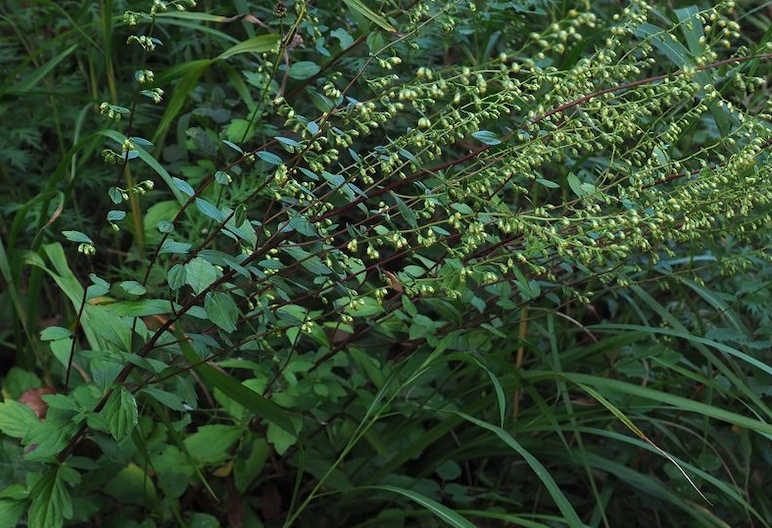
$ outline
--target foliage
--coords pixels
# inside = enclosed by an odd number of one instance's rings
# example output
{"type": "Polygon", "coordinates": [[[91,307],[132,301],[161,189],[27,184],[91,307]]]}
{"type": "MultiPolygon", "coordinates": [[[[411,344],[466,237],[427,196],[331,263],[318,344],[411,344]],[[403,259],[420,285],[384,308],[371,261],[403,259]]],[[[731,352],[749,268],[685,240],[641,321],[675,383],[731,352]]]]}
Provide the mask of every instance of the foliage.
{"type": "Polygon", "coordinates": [[[195,5],[194,0],[40,2],[0,6],[0,50],[6,75],[0,89],[0,169],[4,194],[0,270],[4,279],[2,345],[9,351],[0,407],[0,526],[214,527],[367,526],[770,526],[772,506],[767,495],[772,411],[764,400],[772,388],[769,243],[772,113],[765,94],[771,45],[762,7],[736,7],[733,2],[675,7],[632,1],[626,6],[548,1],[297,1],[195,5]]]}

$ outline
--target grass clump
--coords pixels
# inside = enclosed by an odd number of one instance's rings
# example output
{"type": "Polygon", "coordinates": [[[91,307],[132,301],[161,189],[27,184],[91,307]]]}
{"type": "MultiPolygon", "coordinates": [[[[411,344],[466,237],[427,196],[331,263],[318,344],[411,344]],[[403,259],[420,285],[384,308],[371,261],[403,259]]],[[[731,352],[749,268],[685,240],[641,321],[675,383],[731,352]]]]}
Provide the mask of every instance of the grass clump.
{"type": "Polygon", "coordinates": [[[769,316],[770,110],[765,90],[771,49],[759,10],[725,2],[674,8],[634,1],[623,7],[552,2],[368,2],[201,5],[189,1],[47,4],[2,7],[2,55],[8,58],[0,111],[10,126],[0,131],[0,167],[7,190],[0,268],[5,284],[3,343],[6,367],[3,379],[0,525],[59,526],[487,526],[769,526],[768,477],[756,469],[769,455],[769,316]]]}

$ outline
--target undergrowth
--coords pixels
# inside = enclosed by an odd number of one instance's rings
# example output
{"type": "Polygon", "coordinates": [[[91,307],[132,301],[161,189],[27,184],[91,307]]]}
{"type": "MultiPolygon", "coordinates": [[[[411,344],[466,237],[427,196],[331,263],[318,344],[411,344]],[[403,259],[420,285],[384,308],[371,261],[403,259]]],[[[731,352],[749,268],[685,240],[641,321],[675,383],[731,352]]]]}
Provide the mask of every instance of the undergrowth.
{"type": "Polygon", "coordinates": [[[227,3],[40,0],[0,5],[0,54],[5,75],[0,88],[2,201],[0,272],[3,278],[0,526],[211,527],[371,526],[676,527],[770,526],[771,410],[766,400],[772,390],[769,241],[772,123],[767,87],[772,48],[765,4],[736,6],[732,1],[679,6],[519,0],[497,2],[435,1],[227,3]]]}

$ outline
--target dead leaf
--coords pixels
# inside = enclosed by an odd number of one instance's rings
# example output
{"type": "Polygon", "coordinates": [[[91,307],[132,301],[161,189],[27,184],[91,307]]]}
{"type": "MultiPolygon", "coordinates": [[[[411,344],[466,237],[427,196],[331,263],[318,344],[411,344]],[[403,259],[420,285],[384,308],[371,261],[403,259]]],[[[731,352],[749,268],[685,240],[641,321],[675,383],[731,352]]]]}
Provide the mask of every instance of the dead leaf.
{"type": "Polygon", "coordinates": [[[48,394],[54,394],[58,391],[51,387],[42,387],[44,388],[29,389],[20,396],[18,401],[32,409],[41,420],[45,419],[48,406],[46,402],[41,397],[48,394]]]}

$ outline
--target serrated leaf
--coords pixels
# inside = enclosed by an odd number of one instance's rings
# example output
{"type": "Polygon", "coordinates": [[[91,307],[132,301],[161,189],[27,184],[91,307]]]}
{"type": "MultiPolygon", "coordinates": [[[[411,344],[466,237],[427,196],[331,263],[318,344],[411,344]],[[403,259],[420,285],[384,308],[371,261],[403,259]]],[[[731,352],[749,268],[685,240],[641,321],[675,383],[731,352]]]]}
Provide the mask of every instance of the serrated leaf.
{"type": "Polygon", "coordinates": [[[73,511],[71,499],[65,482],[61,473],[67,468],[60,466],[52,469],[43,474],[30,492],[32,499],[29,511],[28,528],[59,528],[63,525],[64,519],[72,517],[73,511]]]}
{"type": "Polygon", "coordinates": [[[238,308],[231,295],[221,292],[210,292],[206,294],[204,306],[207,315],[212,322],[224,331],[229,333],[235,330],[239,312],[238,308]]]}
{"type": "Polygon", "coordinates": [[[133,395],[123,387],[117,387],[111,394],[102,412],[105,421],[109,431],[115,439],[119,441],[131,433],[138,421],[138,413],[136,401],[133,395]]]}
{"type": "Polygon", "coordinates": [[[27,500],[22,500],[5,499],[0,501],[0,528],[14,528],[19,525],[18,523],[22,516],[27,510],[27,500]]]}
{"type": "Polygon", "coordinates": [[[13,400],[7,400],[4,402],[0,403],[0,430],[4,434],[16,438],[23,438],[34,426],[38,425],[39,421],[33,410],[23,404],[13,400]]]}
{"type": "Polygon", "coordinates": [[[409,208],[398,196],[394,195],[394,197],[401,215],[405,220],[409,226],[414,228],[417,227],[417,219],[415,214],[412,209],[409,208]]]}

